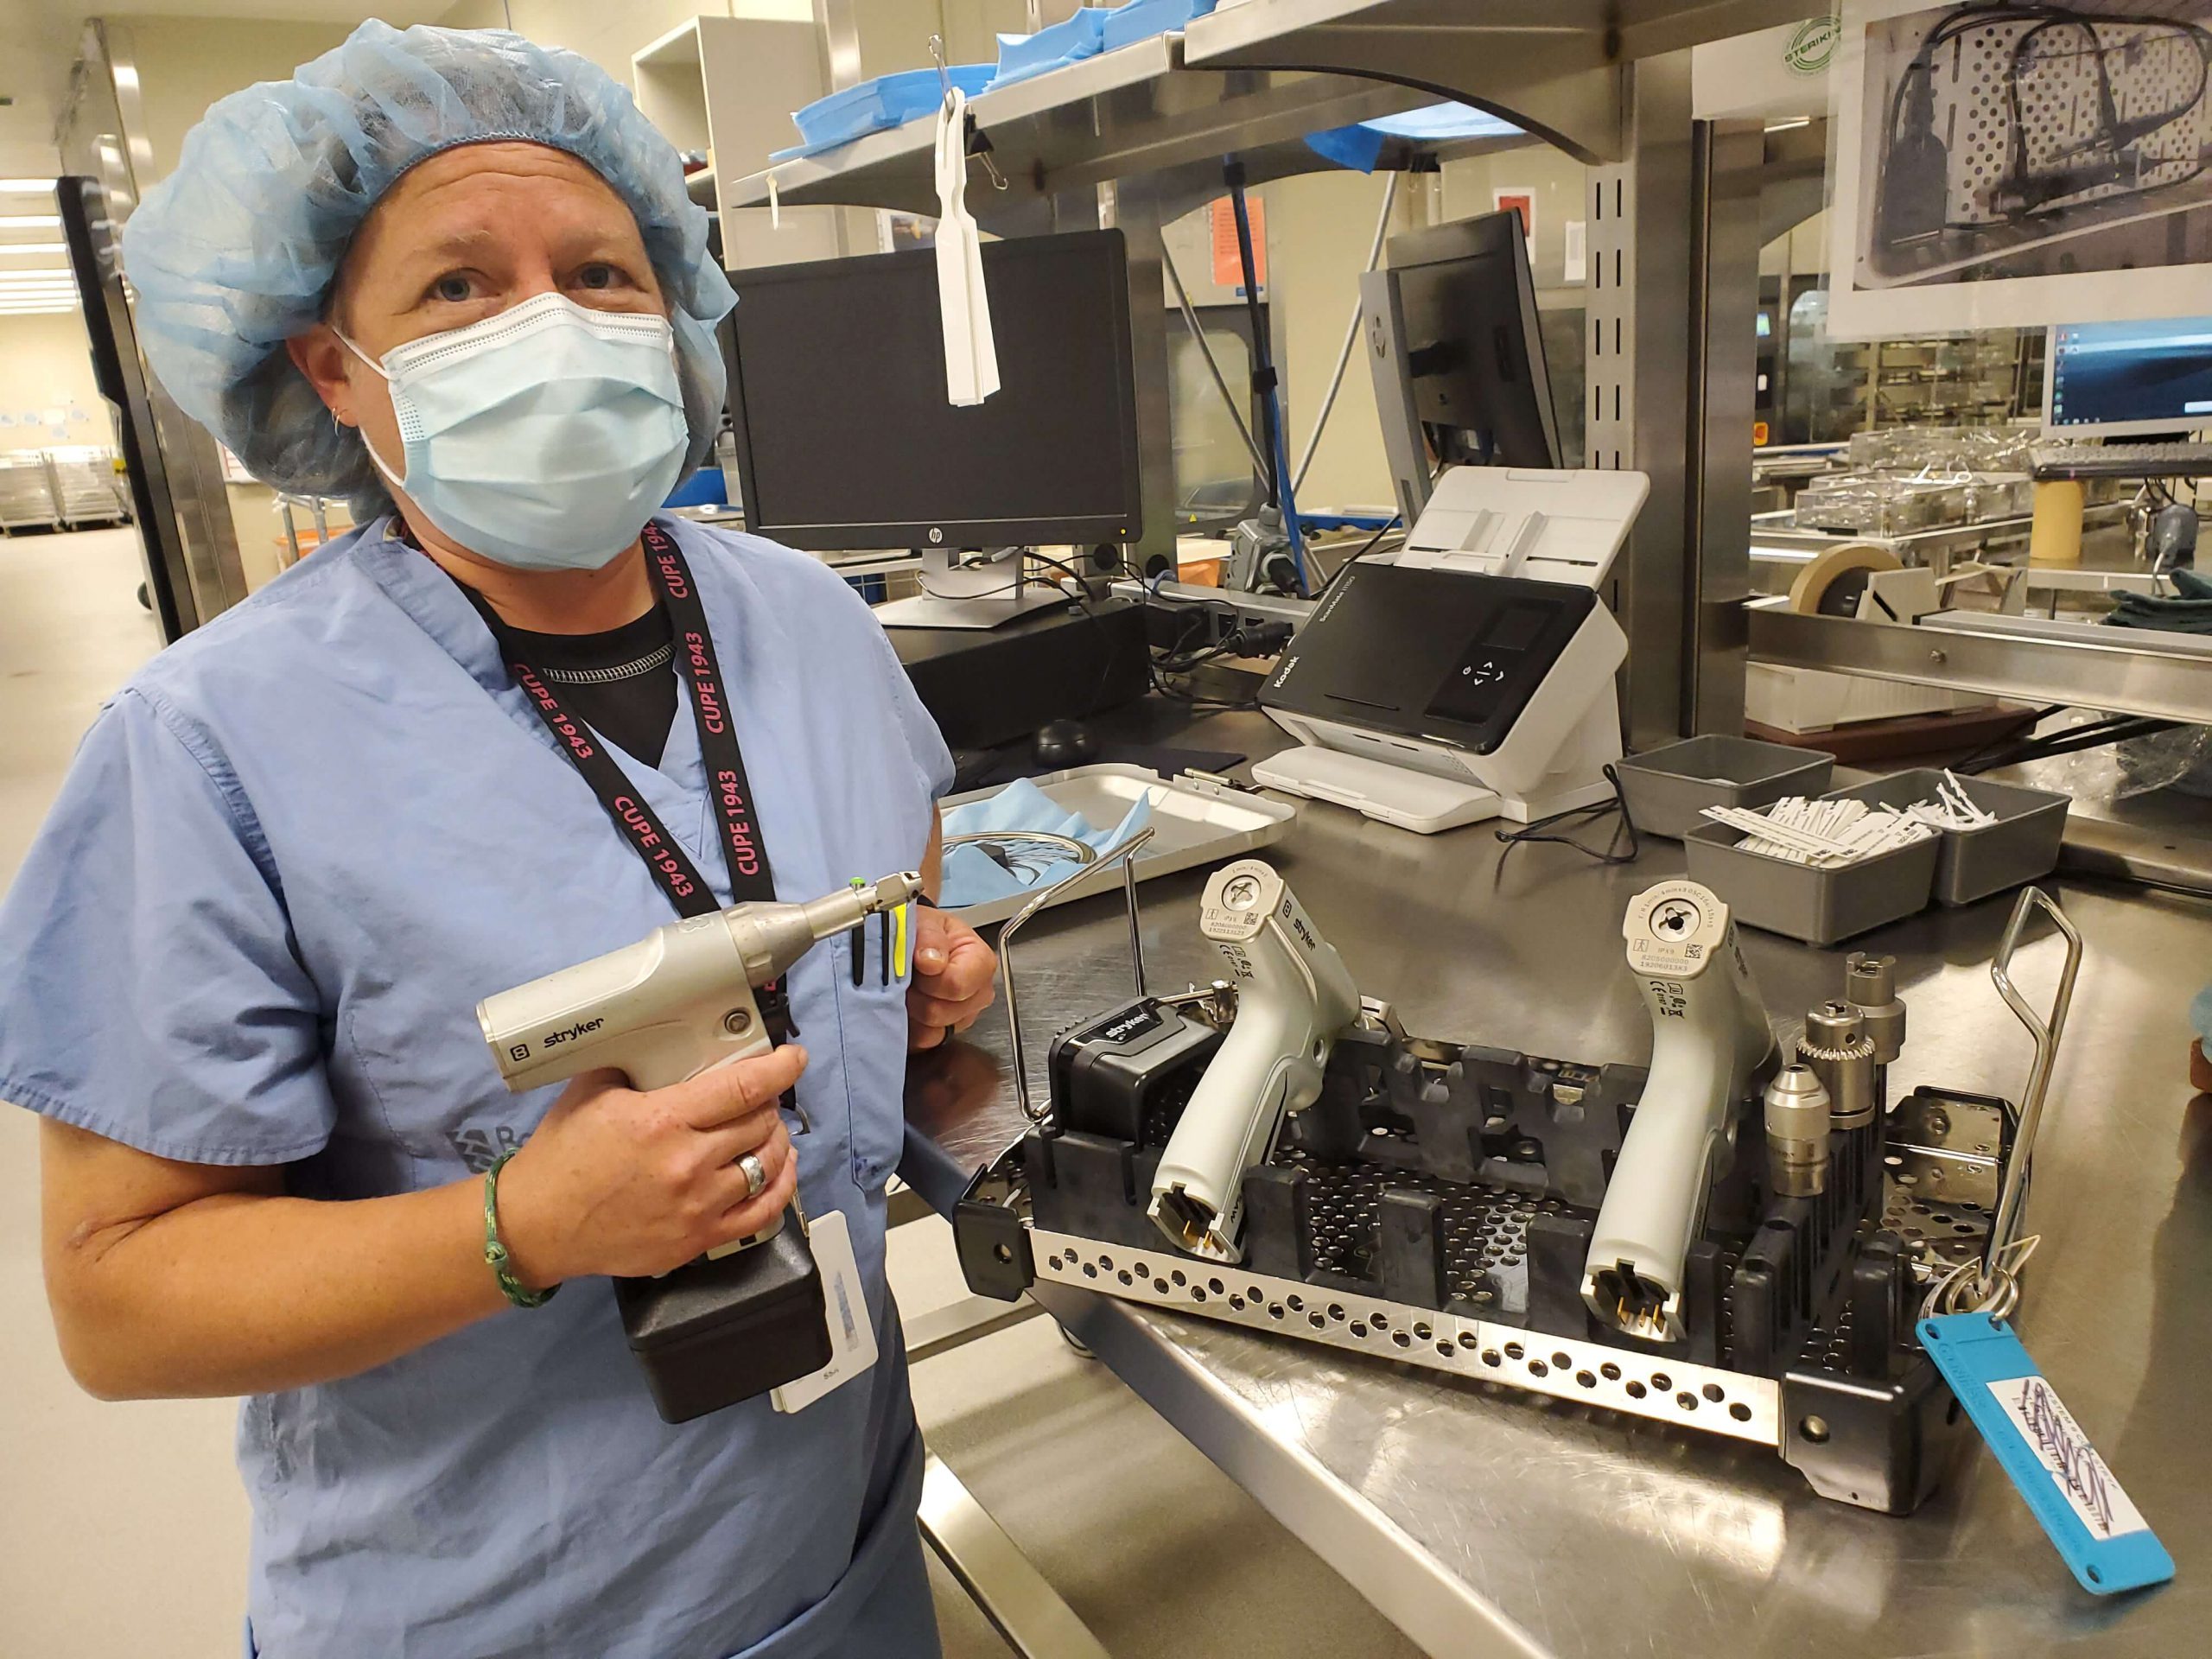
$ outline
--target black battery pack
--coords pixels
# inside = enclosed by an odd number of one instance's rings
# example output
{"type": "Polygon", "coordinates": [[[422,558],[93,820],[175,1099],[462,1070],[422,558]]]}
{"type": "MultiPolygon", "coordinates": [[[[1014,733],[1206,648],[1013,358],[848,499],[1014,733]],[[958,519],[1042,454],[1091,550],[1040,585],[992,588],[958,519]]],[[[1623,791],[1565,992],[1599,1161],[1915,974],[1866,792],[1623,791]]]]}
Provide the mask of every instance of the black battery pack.
{"type": "Polygon", "coordinates": [[[1222,1040],[1220,1032],[1147,996],[1059,1035],[1050,1052],[1049,1072],[1058,1126],[1066,1130],[1140,1144],[1163,1144],[1192,1086],[1222,1040]]]}
{"type": "Polygon", "coordinates": [[[662,1276],[615,1280],[616,1298],[630,1346],[643,1368],[658,1413],[669,1424],[685,1422],[821,1370],[832,1358],[822,1279],[797,1212],[787,1209],[782,1227],[773,1238],[716,1261],[702,1257],[662,1276]]]}

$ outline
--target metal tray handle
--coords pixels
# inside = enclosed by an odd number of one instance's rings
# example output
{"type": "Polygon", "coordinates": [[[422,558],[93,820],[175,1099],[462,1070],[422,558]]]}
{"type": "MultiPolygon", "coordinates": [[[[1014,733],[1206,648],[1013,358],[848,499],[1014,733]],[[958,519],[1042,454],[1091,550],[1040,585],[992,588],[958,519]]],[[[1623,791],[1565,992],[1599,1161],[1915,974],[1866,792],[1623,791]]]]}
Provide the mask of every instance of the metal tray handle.
{"type": "Polygon", "coordinates": [[[2066,1013],[2073,1005],[2074,978],[2082,969],[2082,933],[2042,887],[2023,887],[1987,973],[2005,1002],[2035,1041],[2035,1062],[2029,1066],[2029,1084],[2019,1096],[2019,1123],[2013,1132],[2013,1154],[2004,1166],[2004,1185],[1998,1192],[1998,1212],[1992,1217],[1974,1299],[1986,1302],[2003,1295],[2007,1308],[2018,1297],[2011,1281],[2018,1262],[2005,1264],[2018,1236],[2037,1129],[2044,1121],[2044,1099],[2050,1091],[2050,1074],[2056,1065],[2060,1038],[2066,1034],[2066,1013]],[[2046,912],[2066,940],[2066,956],[2048,1016],[2036,1011],[2013,982],[2013,957],[2037,909],[2046,912]]]}
{"type": "Polygon", "coordinates": [[[1026,1057],[1010,944],[1027,921],[1071,884],[1090,876],[1097,867],[1120,862],[1129,930],[1130,957],[1135,995],[1141,998],[1146,992],[1136,880],[1133,855],[1154,836],[1154,827],[1147,824],[1097,860],[1096,865],[1087,864],[1051,887],[1040,890],[1000,928],[997,941],[1000,971],[1004,985],[1012,1058],[1018,1097],[1024,1115],[1033,1122],[1042,1122],[1050,1103],[1033,1104],[1027,1081],[1026,1057]]]}

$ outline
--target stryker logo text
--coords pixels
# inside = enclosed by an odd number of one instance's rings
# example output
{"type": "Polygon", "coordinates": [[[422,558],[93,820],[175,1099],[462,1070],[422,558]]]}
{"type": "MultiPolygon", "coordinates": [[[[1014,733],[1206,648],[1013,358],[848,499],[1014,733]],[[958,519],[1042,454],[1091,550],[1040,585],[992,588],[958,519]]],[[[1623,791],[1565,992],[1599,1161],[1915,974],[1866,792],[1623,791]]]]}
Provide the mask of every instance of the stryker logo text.
{"type": "Polygon", "coordinates": [[[557,1030],[546,1033],[541,1040],[541,1046],[550,1047],[573,1040],[595,1032],[604,1025],[604,1017],[577,1023],[563,1030],[557,1030]]]}

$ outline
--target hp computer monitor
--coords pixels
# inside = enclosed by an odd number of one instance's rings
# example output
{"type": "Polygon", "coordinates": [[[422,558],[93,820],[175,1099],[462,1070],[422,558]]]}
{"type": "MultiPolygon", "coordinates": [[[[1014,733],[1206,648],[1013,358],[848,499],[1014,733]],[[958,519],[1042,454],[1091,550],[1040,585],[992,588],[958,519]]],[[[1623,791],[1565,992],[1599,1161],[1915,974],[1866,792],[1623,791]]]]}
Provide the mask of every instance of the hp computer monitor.
{"type": "Polygon", "coordinates": [[[1118,230],[1049,235],[986,244],[982,257],[1001,387],[980,406],[948,404],[934,251],[929,249],[732,272],[739,300],[723,334],[743,508],[747,528],[807,550],[965,548],[1135,541],[1142,533],[1125,245],[1118,230]]]}
{"type": "Polygon", "coordinates": [[[2044,426],[2050,435],[2082,438],[2183,433],[2212,427],[2212,316],[2149,322],[2063,324],[2050,328],[2046,359],[2044,426]]]}

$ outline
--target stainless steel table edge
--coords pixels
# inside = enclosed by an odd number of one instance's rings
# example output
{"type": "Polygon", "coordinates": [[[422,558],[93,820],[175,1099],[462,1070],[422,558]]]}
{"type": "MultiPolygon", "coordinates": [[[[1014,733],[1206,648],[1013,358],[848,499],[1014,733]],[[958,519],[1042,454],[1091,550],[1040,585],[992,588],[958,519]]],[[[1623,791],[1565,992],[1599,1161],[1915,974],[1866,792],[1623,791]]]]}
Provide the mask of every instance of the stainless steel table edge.
{"type": "Polygon", "coordinates": [[[1123,1382],[1419,1646],[1438,1659],[1488,1659],[1489,1656],[1553,1659],[1548,1651],[1497,1606],[1474,1593],[1385,1514],[1289,1440],[1255,1431],[1247,1407],[1173,1340],[1115,1299],[1039,1281],[1030,1294],[1068,1332],[1096,1355],[1123,1382]]]}

